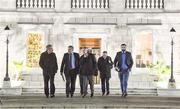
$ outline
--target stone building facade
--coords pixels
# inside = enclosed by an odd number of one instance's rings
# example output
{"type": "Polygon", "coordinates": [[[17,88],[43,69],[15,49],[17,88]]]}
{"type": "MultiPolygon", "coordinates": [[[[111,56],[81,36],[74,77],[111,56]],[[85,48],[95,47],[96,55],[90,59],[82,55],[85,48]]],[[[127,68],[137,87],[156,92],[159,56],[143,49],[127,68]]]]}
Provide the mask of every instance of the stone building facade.
{"type": "MultiPolygon", "coordinates": [[[[177,32],[173,35],[175,40],[174,51],[174,73],[177,84],[177,88],[180,87],[178,84],[180,81],[179,77],[180,73],[180,31],[180,1],[178,0],[1,0],[0,3],[0,45],[1,49],[0,62],[1,63],[0,70],[0,83],[2,84],[5,73],[6,51],[5,41],[7,36],[10,38],[9,51],[9,71],[11,79],[11,84],[13,87],[36,88],[43,88],[42,72],[38,65],[39,54],[45,50],[45,44],[53,44],[54,50],[57,55],[59,66],[61,62],[63,54],[67,51],[67,46],[72,44],[75,48],[75,51],[81,53],[81,49],[84,47],[92,48],[97,57],[101,55],[103,50],[107,50],[109,55],[114,59],[115,55],[120,49],[121,43],[126,43],[128,50],[132,52],[134,63],[130,79],[129,88],[167,88],[168,81],[170,74],[168,73],[171,60],[171,37],[170,30],[173,26],[177,32]],[[157,70],[148,67],[152,64],[156,64],[157,62],[162,63],[162,66],[157,70]],[[7,32],[3,29],[8,24],[11,30],[7,32]],[[159,70],[164,68],[167,72],[165,74],[159,70]]],[[[117,74],[113,68],[112,72],[111,85],[112,88],[119,88],[119,80],[117,74]]],[[[56,87],[60,88],[64,88],[64,84],[58,70],[55,81],[56,83],[56,87]]],[[[100,88],[99,77],[95,78],[96,88],[100,88]]],[[[79,86],[77,80],[77,88],[79,86]]]]}

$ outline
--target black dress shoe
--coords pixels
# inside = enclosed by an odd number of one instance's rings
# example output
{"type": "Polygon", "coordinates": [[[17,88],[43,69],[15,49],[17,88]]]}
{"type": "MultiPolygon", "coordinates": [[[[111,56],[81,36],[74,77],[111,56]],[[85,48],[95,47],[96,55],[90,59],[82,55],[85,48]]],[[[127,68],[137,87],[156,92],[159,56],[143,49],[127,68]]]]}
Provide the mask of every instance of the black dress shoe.
{"type": "Polygon", "coordinates": [[[67,94],[66,97],[69,98],[69,94],[67,94]]]}
{"type": "Polygon", "coordinates": [[[46,98],[49,98],[49,95],[46,95],[46,98]]]}
{"type": "Polygon", "coordinates": [[[126,98],[128,94],[126,92],[124,95],[125,99],[126,98]]]}
{"type": "Polygon", "coordinates": [[[71,99],[73,96],[73,94],[71,94],[71,99]]]}
{"type": "Polygon", "coordinates": [[[124,97],[124,93],[122,93],[121,97],[124,97]]]}
{"type": "Polygon", "coordinates": [[[109,91],[105,94],[108,96],[110,92],[109,91]]]}
{"type": "Polygon", "coordinates": [[[84,94],[82,97],[84,98],[87,94],[84,94]]]}
{"type": "Polygon", "coordinates": [[[104,96],[105,92],[102,92],[102,96],[104,96]]]}
{"type": "Polygon", "coordinates": [[[92,92],[90,97],[92,98],[94,95],[92,92]]]}
{"type": "Polygon", "coordinates": [[[53,93],[50,97],[52,98],[56,96],[54,95],[53,93]]]}

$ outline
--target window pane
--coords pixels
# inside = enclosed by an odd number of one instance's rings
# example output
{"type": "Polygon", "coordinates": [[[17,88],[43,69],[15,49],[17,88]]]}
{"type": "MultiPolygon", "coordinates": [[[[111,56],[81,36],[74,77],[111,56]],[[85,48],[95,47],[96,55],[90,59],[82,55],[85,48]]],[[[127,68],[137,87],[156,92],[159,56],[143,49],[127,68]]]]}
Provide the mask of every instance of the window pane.
{"type": "Polygon", "coordinates": [[[152,64],[152,33],[148,32],[142,32],[136,37],[135,41],[136,40],[135,44],[136,42],[136,67],[139,68],[146,68],[151,62],[152,64]]]}

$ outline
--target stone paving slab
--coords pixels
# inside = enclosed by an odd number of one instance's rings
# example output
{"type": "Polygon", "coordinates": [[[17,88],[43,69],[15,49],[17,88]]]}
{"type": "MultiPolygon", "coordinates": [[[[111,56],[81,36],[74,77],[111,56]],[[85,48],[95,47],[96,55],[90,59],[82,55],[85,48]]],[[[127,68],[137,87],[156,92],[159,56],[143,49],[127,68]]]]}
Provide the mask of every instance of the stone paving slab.
{"type": "Polygon", "coordinates": [[[54,98],[46,98],[42,95],[37,95],[17,96],[1,96],[1,100],[2,104],[0,105],[0,109],[59,109],[61,108],[66,109],[74,108],[79,109],[83,108],[90,109],[100,109],[98,108],[109,109],[113,108],[116,109],[164,109],[180,109],[180,98],[178,97],[163,97],[149,96],[145,96],[141,95],[135,96],[131,95],[126,98],[122,98],[118,95],[104,96],[95,95],[95,97],[91,98],[88,96],[85,98],[79,97],[81,96],[76,95],[72,98],[66,98],[65,95],[61,95],[58,95],[54,98]]]}

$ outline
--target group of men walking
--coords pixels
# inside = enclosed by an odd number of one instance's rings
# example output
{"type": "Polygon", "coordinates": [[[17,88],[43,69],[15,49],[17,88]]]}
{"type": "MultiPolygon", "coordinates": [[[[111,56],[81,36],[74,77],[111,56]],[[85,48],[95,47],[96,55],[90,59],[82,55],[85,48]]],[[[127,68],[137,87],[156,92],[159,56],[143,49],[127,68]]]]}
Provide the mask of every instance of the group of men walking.
{"type": "MultiPolygon", "coordinates": [[[[73,46],[68,46],[68,52],[64,54],[61,64],[60,73],[61,75],[65,75],[66,85],[66,97],[72,97],[74,96],[76,80],[77,76],[79,76],[80,84],[80,93],[83,98],[88,95],[88,85],[90,85],[90,88],[91,92],[90,97],[94,97],[94,81],[93,77],[98,75],[98,70],[100,73],[101,83],[102,95],[109,95],[110,93],[110,88],[109,81],[111,77],[111,69],[113,68],[113,64],[117,72],[118,70],[118,74],[120,81],[120,85],[122,93],[122,97],[126,97],[127,95],[127,90],[129,74],[133,65],[133,60],[130,52],[126,51],[126,44],[121,44],[121,51],[117,53],[115,58],[114,60],[114,64],[110,56],[108,56],[107,51],[103,51],[103,55],[96,61],[96,56],[92,53],[91,49],[84,48],[83,51],[83,55],[81,56],[73,51],[74,50],[73,46]]],[[[58,68],[57,59],[55,53],[54,54],[52,45],[47,45],[46,47],[46,51],[41,54],[39,64],[43,71],[44,83],[44,92],[47,98],[50,97],[55,97],[55,90],[54,79],[55,75],[57,72],[58,68]],[[50,83],[50,92],[49,89],[49,81],[50,83]]]]}

